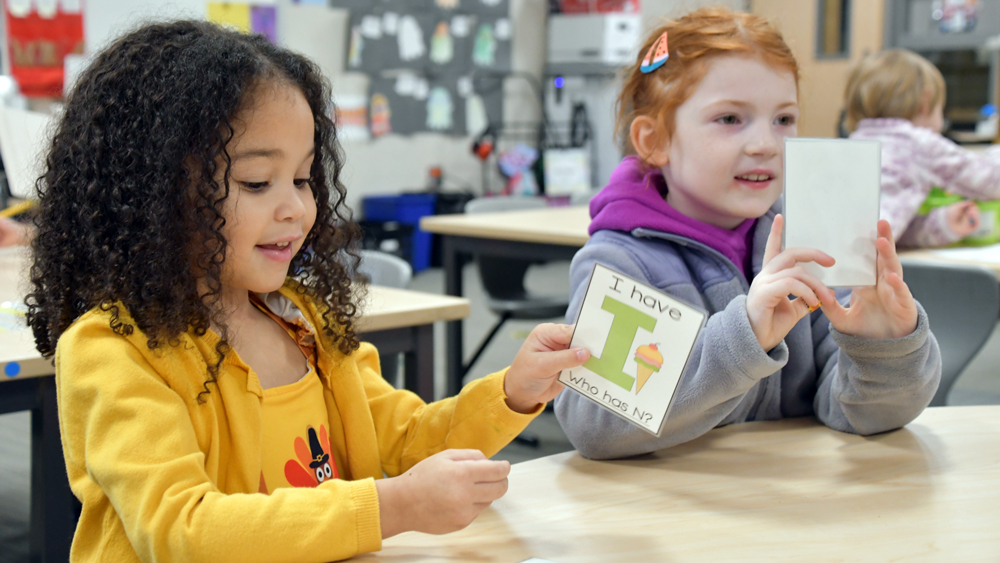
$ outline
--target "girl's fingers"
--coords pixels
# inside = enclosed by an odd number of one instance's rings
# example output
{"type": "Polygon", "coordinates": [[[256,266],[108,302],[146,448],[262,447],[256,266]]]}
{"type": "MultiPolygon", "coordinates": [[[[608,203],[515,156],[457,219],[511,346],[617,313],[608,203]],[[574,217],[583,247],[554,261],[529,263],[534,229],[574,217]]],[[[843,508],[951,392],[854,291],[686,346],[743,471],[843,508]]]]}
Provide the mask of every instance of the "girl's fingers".
{"type": "Polygon", "coordinates": [[[902,265],[898,255],[895,251],[894,244],[891,238],[880,237],[876,242],[878,263],[878,273],[879,277],[884,279],[889,273],[896,273],[901,279],[903,275],[902,265]]]}
{"type": "Polygon", "coordinates": [[[835,262],[834,258],[822,251],[815,249],[799,247],[792,247],[784,250],[774,257],[764,268],[769,273],[773,273],[793,267],[800,263],[814,262],[819,265],[825,267],[833,266],[835,262]]]}
{"type": "Polygon", "coordinates": [[[816,295],[814,290],[800,280],[795,278],[785,278],[776,281],[768,288],[768,292],[784,297],[789,295],[793,295],[806,303],[806,308],[817,307],[820,305],[820,300],[816,295]]]}
{"type": "Polygon", "coordinates": [[[766,267],[772,259],[774,259],[781,251],[782,239],[783,217],[781,214],[777,214],[772,225],[767,241],[762,265],[766,267]]]}

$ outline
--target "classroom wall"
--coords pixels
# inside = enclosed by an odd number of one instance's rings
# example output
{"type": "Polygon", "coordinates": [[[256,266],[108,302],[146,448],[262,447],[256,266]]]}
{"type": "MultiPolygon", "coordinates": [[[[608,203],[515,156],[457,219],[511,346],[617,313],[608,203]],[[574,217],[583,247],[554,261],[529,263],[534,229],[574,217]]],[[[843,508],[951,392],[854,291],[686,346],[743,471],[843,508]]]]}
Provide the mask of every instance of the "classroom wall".
{"type": "Polygon", "coordinates": [[[867,54],[881,51],[884,43],[885,0],[868,0],[851,2],[850,33],[850,57],[845,59],[827,60],[818,60],[815,55],[818,2],[814,0],[751,0],[750,7],[752,12],[771,19],[776,22],[799,63],[802,77],[800,85],[800,103],[801,113],[798,131],[800,136],[813,137],[836,137],[837,125],[848,75],[854,64],[867,54]]]}

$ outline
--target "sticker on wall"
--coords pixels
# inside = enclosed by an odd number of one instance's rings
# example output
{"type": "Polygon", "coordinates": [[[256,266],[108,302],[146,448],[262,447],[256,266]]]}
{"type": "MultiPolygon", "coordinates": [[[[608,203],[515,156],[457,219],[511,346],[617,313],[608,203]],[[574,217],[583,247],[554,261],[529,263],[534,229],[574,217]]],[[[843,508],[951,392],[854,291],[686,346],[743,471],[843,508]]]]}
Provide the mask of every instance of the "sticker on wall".
{"type": "Polygon", "coordinates": [[[397,39],[400,59],[404,61],[410,61],[423,57],[426,51],[423,38],[423,33],[417,20],[412,15],[405,15],[400,19],[397,39]]]}
{"type": "Polygon", "coordinates": [[[963,33],[971,31],[976,25],[978,17],[977,0],[937,0],[932,3],[932,19],[939,21],[939,28],[942,33],[963,33]]]}
{"type": "Polygon", "coordinates": [[[362,54],[364,47],[364,39],[359,28],[357,27],[352,27],[350,35],[350,43],[348,59],[348,65],[353,68],[359,68],[362,63],[362,54]]]}
{"type": "Polygon", "coordinates": [[[427,102],[427,116],[426,125],[428,129],[439,131],[450,129],[453,125],[453,105],[450,93],[445,87],[438,86],[431,89],[427,102]]]}
{"type": "Polygon", "coordinates": [[[446,64],[452,60],[454,53],[453,41],[447,22],[442,21],[438,23],[433,34],[431,39],[430,58],[434,63],[441,64],[446,64]]]}
{"type": "Polygon", "coordinates": [[[471,136],[478,135],[487,129],[488,123],[488,118],[484,101],[479,95],[474,94],[466,98],[465,108],[466,112],[465,120],[466,122],[466,133],[471,136]]]}
{"type": "Polygon", "coordinates": [[[479,66],[493,66],[495,62],[496,42],[494,35],[492,26],[488,23],[480,25],[476,34],[473,50],[472,58],[474,63],[479,66]]]}
{"type": "Polygon", "coordinates": [[[382,17],[382,24],[384,35],[395,35],[398,33],[399,21],[399,15],[394,12],[386,12],[382,17]]]}
{"type": "Polygon", "coordinates": [[[374,137],[378,137],[392,132],[391,121],[391,110],[388,100],[384,94],[376,93],[372,95],[370,107],[371,123],[371,132],[374,137]]]}
{"type": "Polygon", "coordinates": [[[494,35],[499,40],[507,40],[511,39],[512,31],[510,20],[506,18],[502,18],[497,20],[494,27],[494,35]]]}

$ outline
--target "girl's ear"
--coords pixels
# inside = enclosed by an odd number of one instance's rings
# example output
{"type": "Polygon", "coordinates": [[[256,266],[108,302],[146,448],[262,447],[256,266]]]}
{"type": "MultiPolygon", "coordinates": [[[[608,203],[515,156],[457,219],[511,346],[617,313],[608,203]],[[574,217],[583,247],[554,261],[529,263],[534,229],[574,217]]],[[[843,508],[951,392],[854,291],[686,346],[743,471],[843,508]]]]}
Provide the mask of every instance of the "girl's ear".
{"type": "Polygon", "coordinates": [[[630,127],[630,140],[638,156],[646,163],[658,167],[665,166],[669,160],[669,142],[664,140],[662,128],[654,119],[648,116],[639,116],[634,118],[630,127]]]}

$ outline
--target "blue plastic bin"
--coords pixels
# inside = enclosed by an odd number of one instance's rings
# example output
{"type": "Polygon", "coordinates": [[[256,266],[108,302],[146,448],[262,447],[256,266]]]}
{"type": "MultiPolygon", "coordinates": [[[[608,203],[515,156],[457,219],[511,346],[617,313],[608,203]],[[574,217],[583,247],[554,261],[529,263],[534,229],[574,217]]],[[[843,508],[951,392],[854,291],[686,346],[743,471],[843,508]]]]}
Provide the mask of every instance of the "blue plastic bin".
{"type": "Polygon", "coordinates": [[[362,198],[362,212],[366,221],[393,221],[414,227],[411,243],[410,261],[414,272],[420,272],[430,267],[432,248],[432,234],[419,230],[419,222],[421,217],[435,214],[437,195],[433,194],[418,193],[381,196],[373,196],[362,198]]]}

